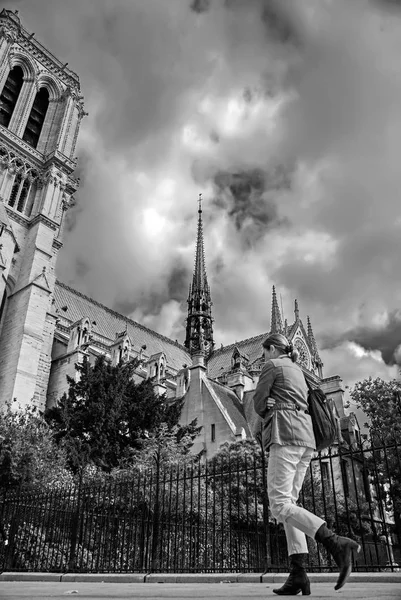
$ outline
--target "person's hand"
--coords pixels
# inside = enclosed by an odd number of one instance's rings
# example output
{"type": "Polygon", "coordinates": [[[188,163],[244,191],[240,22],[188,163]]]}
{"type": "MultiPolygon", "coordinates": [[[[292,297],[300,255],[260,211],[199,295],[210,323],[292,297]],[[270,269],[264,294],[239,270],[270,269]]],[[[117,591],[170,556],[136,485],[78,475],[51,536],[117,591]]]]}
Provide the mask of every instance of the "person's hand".
{"type": "Polygon", "coordinates": [[[266,401],[266,405],[269,410],[275,405],[276,401],[274,398],[270,397],[268,397],[266,401]]]}

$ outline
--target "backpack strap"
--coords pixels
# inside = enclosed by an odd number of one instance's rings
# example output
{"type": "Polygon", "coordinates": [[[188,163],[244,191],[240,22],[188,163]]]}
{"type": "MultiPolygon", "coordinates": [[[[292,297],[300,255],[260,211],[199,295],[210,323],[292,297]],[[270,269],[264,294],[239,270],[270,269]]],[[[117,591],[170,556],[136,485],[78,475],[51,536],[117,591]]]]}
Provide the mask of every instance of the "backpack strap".
{"type": "Polygon", "coordinates": [[[308,391],[313,391],[315,388],[314,389],[308,380],[305,376],[304,374],[305,381],[308,389],[308,391]]]}

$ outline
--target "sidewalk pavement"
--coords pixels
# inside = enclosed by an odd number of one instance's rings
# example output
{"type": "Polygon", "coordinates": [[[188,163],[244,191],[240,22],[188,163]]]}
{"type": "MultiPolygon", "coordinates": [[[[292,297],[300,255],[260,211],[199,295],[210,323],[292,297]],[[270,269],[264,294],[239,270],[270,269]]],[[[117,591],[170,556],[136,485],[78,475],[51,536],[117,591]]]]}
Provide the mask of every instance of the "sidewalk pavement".
{"type": "MultiPolygon", "coordinates": [[[[11,582],[1,581],[0,586],[0,600],[46,600],[50,598],[54,600],[64,600],[68,598],[77,598],[77,600],[153,600],[157,599],[164,600],[266,600],[279,597],[272,592],[275,585],[271,583],[169,583],[150,585],[139,583],[61,582],[11,582]]],[[[332,598],[343,600],[401,600],[401,589],[399,583],[348,583],[340,591],[336,592],[332,583],[312,583],[310,597],[314,600],[332,598]]]]}
{"type": "MultiPolygon", "coordinates": [[[[273,588],[280,587],[286,578],[287,574],[241,574],[237,573],[215,574],[77,574],[32,573],[2,573],[0,577],[0,600],[43,600],[50,598],[61,600],[65,598],[115,600],[123,599],[140,600],[158,599],[209,600],[216,598],[231,600],[241,599],[261,600],[278,597],[273,593],[273,588]],[[153,583],[157,585],[143,585],[153,583]]],[[[312,598],[338,598],[348,600],[401,600],[401,573],[352,573],[348,583],[340,591],[334,591],[334,585],[337,579],[337,573],[310,574],[312,598]]]]}

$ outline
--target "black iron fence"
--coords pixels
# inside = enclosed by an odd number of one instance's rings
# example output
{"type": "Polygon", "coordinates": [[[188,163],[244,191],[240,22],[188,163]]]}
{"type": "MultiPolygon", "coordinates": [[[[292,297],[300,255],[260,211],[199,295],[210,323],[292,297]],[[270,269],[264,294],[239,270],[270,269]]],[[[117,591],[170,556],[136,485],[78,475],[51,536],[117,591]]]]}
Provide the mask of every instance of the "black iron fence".
{"type": "MultiPolygon", "coordinates": [[[[0,568],[10,571],[93,572],[242,572],[286,571],[288,567],[285,535],[282,527],[270,515],[266,490],[266,458],[248,446],[245,451],[234,447],[213,460],[189,466],[156,465],[154,469],[139,470],[129,478],[101,484],[82,484],[69,488],[46,491],[3,491],[0,503],[0,513],[9,541],[8,547],[0,544],[0,568]]],[[[335,449],[313,459],[299,499],[303,506],[321,516],[339,533],[349,535],[361,542],[362,552],[354,558],[355,569],[361,571],[398,570],[401,563],[400,545],[401,537],[401,467],[399,442],[335,449]]],[[[310,571],[329,571],[335,568],[323,549],[309,539],[310,571]]]]}

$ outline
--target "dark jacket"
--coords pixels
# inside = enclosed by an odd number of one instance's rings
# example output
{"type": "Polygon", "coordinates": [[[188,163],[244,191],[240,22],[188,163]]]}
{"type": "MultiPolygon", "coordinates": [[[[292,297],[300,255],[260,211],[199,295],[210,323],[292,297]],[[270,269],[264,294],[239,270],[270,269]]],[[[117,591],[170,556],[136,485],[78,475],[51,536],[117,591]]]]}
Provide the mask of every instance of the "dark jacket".
{"type": "Polygon", "coordinates": [[[302,370],[296,363],[292,362],[288,355],[284,354],[276,359],[268,360],[262,370],[254,395],[254,404],[255,410],[263,419],[263,428],[262,437],[264,448],[268,449],[271,444],[276,443],[282,445],[292,445],[316,448],[311,418],[308,412],[307,394],[308,390],[302,370]],[[272,409],[268,410],[266,404],[267,397],[273,397],[277,402],[272,409]]]}

